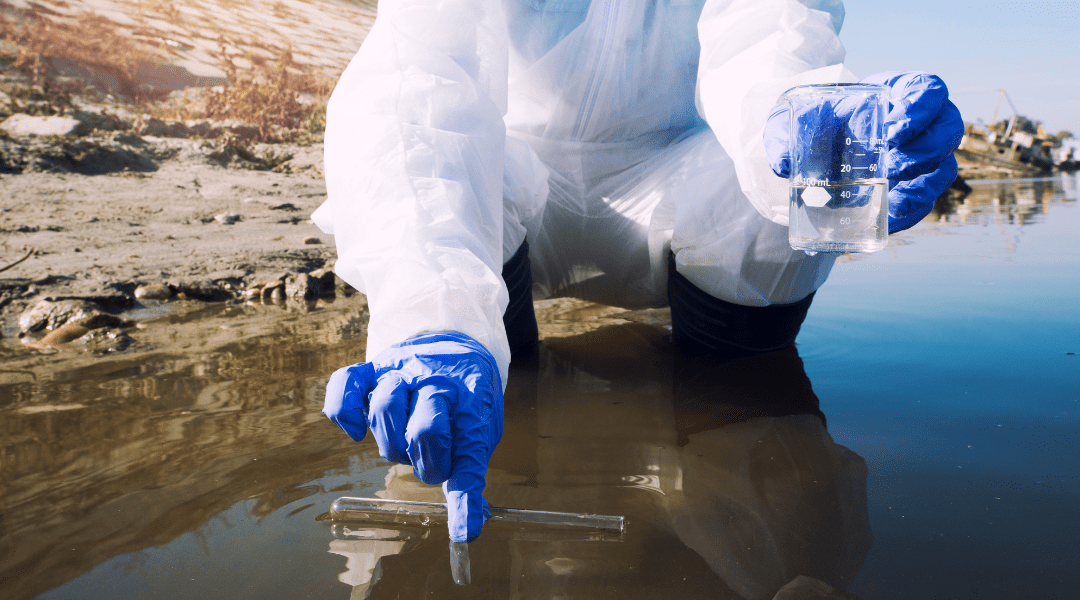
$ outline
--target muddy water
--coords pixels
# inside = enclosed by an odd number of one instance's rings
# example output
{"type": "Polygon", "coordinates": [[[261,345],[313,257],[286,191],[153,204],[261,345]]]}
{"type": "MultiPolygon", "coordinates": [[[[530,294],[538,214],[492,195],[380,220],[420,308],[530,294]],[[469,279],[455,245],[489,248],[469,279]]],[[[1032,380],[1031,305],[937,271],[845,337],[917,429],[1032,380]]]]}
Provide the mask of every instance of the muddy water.
{"type": "Polygon", "coordinates": [[[513,365],[506,397],[506,431],[489,469],[488,500],[498,506],[625,515],[628,529],[618,540],[590,541],[543,531],[492,531],[471,545],[472,586],[453,584],[446,534],[440,530],[347,534],[318,519],[339,495],[438,501],[439,491],[420,484],[407,469],[383,462],[370,440],[354,445],[318,412],[327,373],[362,357],[364,308],[360,298],[343,298],[304,314],[263,306],[166,304],[146,308],[135,346],[115,356],[95,357],[72,351],[38,357],[4,342],[0,375],[0,598],[364,598],[479,597],[502,598],[767,598],[798,575],[810,575],[870,598],[979,597],[1061,597],[1077,589],[1080,482],[1077,383],[1080,377],[1080,259],[1074,245],[1080,218],[1074,177],[1053,180],[980,184],[972,195],[891,241],[887,251],[839,263],[815,302],[796,349],[730,363],[682,357],[670,346],[665,311],[627,313],[573,302],[541,303],[543,344],[535,355],[513,365]]]}

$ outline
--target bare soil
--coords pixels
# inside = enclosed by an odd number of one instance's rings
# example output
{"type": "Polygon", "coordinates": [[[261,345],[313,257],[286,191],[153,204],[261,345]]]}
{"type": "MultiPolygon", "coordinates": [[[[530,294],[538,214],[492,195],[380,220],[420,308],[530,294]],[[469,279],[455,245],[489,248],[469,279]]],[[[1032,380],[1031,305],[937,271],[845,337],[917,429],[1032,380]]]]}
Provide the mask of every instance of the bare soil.
{"type": "MultiPolygon", "coordinates": [[[[40,136],[0,133],[0,339],[0,357],[27,350],[26,342],[48,333],[19,331],[19,316],[44,300],[79,299],[135,323],[147,307],[198,299],[234,305],[255,288],[333,266],[333,239],[321,234],[308,218],[325,198],[321,145],[254,144],[239,135],[217,137],[200,130],[206,123],[153,122],[136,96],[187,98],[186,88],[222,84],[231,67],[248,68],[288,50],[294,60],[290,69],[334,80],[355,52],[374,19],[375,3],[364,0],[233,1],[229,0],[15,0],[0,7],[0,17],[13,24],[42,20],[62,29],[93,25],[94,33],[136,51],[134,72],[123,65],[94,62],[113,55],[105,48],[92,57],[45,58],[54,84],[74,93],[71,99],[86,127],[78,135],[40,136]]],[[[49,101],[15,100],[16,91],[30,89],[25,73],[0,60],[0,122],[11,112],[49,113],[49,101]]],[[[309,309],[308,302],[268,294],[265,300],[309,309]]],[[[6,56],[13,56],[11,43],[0,40],[6,56]]],[[[317,284],[325,298],[327,290],[325,278],[317,284]]],[[[231,124],[234,134],[246,125],[231,124]]]]}
{"type": "Polygon", "coordinates": [[[191,281],[209,282],[237,296],[248,286],[288,273],[306,273],[329,265],[334,255],[332,239],[322,235],[308,217],[326,197],[318,164],[321,160],[321,147],[289,148],[308,169],[300,174],[259,170],[263,166],[236,158],[223,163],[220,148],[200,140],[149,139],[137,143],[142,155],[155,163],[152,171],[117,170],[96,176],[71,172],[35,172],[0,176],[0,266],[9,264],[31,252],[31,256],[0,274],[3,332],[10,337],[16,315],[43,298],[81,298],[97,302],[105,308],[126,308],[139,285],[172,284],[173,295],[191,281]]]}

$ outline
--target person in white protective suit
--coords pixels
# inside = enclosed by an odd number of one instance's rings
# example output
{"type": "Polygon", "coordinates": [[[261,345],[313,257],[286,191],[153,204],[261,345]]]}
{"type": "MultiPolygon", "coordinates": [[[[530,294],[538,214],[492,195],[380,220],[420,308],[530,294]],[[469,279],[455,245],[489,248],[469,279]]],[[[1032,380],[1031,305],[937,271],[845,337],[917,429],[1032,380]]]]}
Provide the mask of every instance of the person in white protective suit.
{"type": "MultiPolygon", "coordinates": [[[[371,428],[384,458],[408,464],[427,483],[443,483],[450,511],[451,538],[469,540],[479,533],[486,510],[482,495],[487,460],[501,434],[502,392],[513,347],[527,348],[537,335],[530,296],[572,296],[626,308],[672,305],[674,341],[690,348],[738,355],[772,350],[792,344],[815,292],[828,275],[836,255],[795,252],[787,245],[787,183],[772,171],[762,131],[779,96],[794,85],[852,81],[838,36],[844,13],[841,0],[382,0],[375,25],[343,75],[330,101],[325,143],[328,201],[312,216],[316,224],[337,239],[337,275],[367,295],[370,312],[366,362],[341,369],[329,381],[325,413],[357,441],[371,428]]],[[[948,115],[949,133],[926,169],[895,180],[925,213],[956,172],[950,146],[959,117],[939,80],[921,73],[880,79],[894,88],[893,143],[916,138],[948,115]],[[932,116],[922,121],[902,114],[913,106],[932,116]]]]}

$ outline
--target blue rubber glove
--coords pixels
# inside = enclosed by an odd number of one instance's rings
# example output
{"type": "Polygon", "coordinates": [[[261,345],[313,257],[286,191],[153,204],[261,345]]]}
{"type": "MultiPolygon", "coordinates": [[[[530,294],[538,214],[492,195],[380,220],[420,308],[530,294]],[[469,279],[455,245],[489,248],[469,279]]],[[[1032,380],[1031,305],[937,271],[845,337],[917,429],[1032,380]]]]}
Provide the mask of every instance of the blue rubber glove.
{"type": "MultiPolygon", "coordinates": [[[[889,112],[886,118],[886,172],[889,182],[889,232],[894,233],[915,225],[931,211],[938,196],[953,183],[957,174],[957,164],[953,152],[957,148],[964,133],[963,120],[957,108],[948,98],[948,91],[943,81],[935,75],[918,72],[886,72],[869,76],[858,83],[890,86],[891,90],[889,112]]],[[[764,135],[766,153],[772,170],[780,177],[789,177],[791,164],[788,148],[789,128],[789,107],[784,103],[774,107],[766,124],[764,135]]],[[[841,118],[851,119],[853,129],[858,127],[858,114],[840,114],[841,118]]]]}
{"type": "Polygon", "coordinates": [[[362,440],[370,427],[383,459],[412,465],[416,476],[427,484],[442,484],[447,503],[450,537],[455,543],[476,539],[490,514],[483,493],[488,462],[502,434],[503,418],[502,383],[494,358],[482,345],[466,335],[454,332],[421,333],[383,351],[370,362],[345,367],[335,372],[328,382],[323,412],[356,442],[362,440]]]}

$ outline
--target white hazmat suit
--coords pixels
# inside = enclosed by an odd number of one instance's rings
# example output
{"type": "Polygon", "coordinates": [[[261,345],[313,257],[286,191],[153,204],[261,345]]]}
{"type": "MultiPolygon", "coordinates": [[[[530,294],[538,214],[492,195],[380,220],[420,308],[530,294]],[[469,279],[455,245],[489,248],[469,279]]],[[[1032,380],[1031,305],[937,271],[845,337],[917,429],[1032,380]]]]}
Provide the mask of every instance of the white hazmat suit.
{"type": "Polygon", "coordinates": [[[342,77],[330,101],[325,146],[328,201],[312,216],[317,226],[337,239],[337,274],[366,295],[369,303],[368,357],[422,331],[456,331],[469,335],[492,352],[505,385],[510,354],[502,319],[509,298],[500,270],[527,237],[536,292],[546,296],[570,295],[628,308],[666,304],[668,252],[674,253],[678,272],[707,294],[741,306],[765,306],[800,301],[824,283],[835,255],[794,253],[787,244],[787,183],[773,174],[765,158],[762,131],[769,112],[784,91],[796,85],[856,80],[843,66],[844,50],[837,36],[845,13],[839,0],[382,0],[374,27],[342,77]]]}

